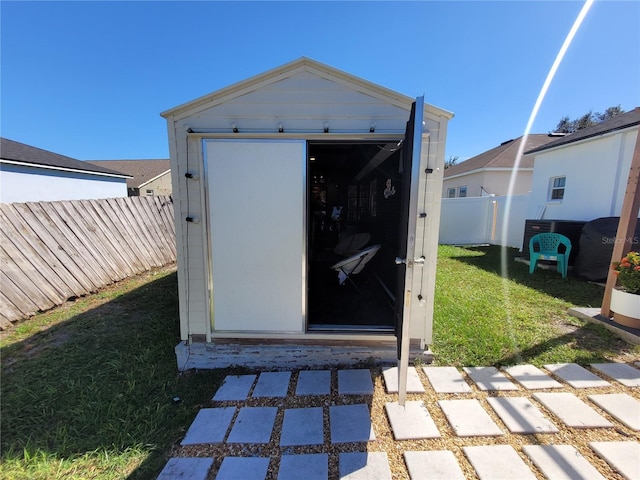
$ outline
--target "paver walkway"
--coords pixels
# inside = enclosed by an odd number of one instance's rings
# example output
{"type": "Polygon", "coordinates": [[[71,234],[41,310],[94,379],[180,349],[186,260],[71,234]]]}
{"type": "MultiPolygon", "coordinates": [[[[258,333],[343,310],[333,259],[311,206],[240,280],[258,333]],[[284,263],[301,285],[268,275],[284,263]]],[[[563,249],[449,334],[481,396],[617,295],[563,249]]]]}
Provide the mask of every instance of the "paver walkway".
{"type": "MultiPolygon", "coordinates": [[[[420,373],[412,366],[408,375],[412,397],[403,408],[395,402],[385,402],[384,408],[389,426],[406,467],[405,474],[411,479],[463,479],[470,468],[479,479],[573,478],[578,479],[619,478],[640,479],[640,367],[618,364],[595,364],[587,368],[572,364],[552,364],[540,369],[528,364],[499,370],[492,367],[463,368],[423,366],[420,373]],[[608,430],[611,440],[587,443],[592,455],[591,461],[557,432],[568,427],[586,432],[608,430]],[[457,457],[451,449],[404,450],[402,442],[423,439],[438,442],[446,435],[464,438],[477,437],[472,444],[461,443],[457,457]],[[501,442],[505,435],[522,435],[522,445],[517,447],[501,442]],[[450,426],[439,429],[432,418],[434,414],[444,416],[450,426]],[[415,400],[426,394],[436,395],[438,401],[427,401],[415,400]],[[538,434],[545,434],[545,441],[526,443],[538,434]],[[483,392],[484,397],[476,398],[473,392],[483,392]]],[[[158,480],[255,479],[276,478],[280,480],[328,480],[330,473],[330,448],[353,443],[358,451],[342,451],[337,454],[337,475],[340,480],[391,480],[392,474],[387,452],[368,450],[377,438],[370,415],[374,389],[370,369],[336,371],[338,403],[326,401],[332,387],[330,370],[291,372],[266,372],[254,375],[229,376],[213,395],[211,407],[200,410],[181,443],[186,448],[196,445],[233,445],[235,454],[218,458],[190,456],[170,458],[158,480]],[[284,401],[288,391],[293,393],[293,400],[319,398],[318,405],[287,409],[284,401]],[[260,455],[261,448],[273,439],[279,440],[280,456],[276,461],[272,454],[260,455]],[[276,406],[258,407],[252,401],[261,398],[273,398],[276,406]],[[305,453],[299,449],[314,445],[314,453],[305,453]],[[275,438],[274,427],[278,418],[282,422],[275,438]]],[[[382,372],[388,395],[397,391],[397,368],[385,368],[382,372]]]]}

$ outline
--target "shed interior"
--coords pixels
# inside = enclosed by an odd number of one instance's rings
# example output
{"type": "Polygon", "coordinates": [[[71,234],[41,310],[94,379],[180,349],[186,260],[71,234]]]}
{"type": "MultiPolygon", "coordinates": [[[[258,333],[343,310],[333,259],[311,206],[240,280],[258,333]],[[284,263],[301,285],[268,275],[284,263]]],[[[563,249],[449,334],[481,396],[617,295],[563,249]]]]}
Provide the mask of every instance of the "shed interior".
{"type": "Polygon", "coordinates": [[[402,213],[401,193],[402,183],[402,149],[399,139],[386,142],[310,142],[308,146],[308,222],[308,260],[307,325],[309,331],[352,331],[377,333],[393,333],[396,290],[398,284],[395,258],[399,253],[400,228],[402,213]],[[341,284],[338,270],[332,266],[374,245],[381,246],[359,272],[351,275],[341,284]]]}

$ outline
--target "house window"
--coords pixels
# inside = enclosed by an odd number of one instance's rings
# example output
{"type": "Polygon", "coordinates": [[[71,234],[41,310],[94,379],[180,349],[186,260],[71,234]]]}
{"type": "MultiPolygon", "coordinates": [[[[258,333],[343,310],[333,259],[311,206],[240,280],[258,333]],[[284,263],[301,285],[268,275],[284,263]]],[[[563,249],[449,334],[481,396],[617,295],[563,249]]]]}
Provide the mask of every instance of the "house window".
{"type": "Polygon", "coordinates": [[[564,195],[566,176],[560,177],[551,177],[550,182],[549,201],[560,201],[563,199],[564,195]]]}
{"type": "Polygon", "coordinates": [[[154,194],[154,190],[152,189],[147,189],[146,191],[146,195],[149,196],[153,196],[154,194]]]}
{"type": "Polygon", "coordinates": [[[456,191],[455,188],[448,188],[448,198],[455,198],[456,191]]]}
{"type": "Polygon", "coordinates": [[[467,197],[467,186],[460,186],[458,190],[458,197],[467,197]]]}

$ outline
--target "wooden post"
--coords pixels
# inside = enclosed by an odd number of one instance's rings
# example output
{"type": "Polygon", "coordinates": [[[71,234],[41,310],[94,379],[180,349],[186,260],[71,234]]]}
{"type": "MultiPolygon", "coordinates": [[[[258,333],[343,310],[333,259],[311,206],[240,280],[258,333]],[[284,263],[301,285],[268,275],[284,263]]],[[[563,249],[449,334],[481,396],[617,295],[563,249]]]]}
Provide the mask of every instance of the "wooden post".
{"type": "MultiPolygon", "coordinates": [[[[612,264],[621,260],[632,248],[632,244],[640,208],[640,130],[639,128],[637,136],[631,164],[627,186],[624,198],[618,227],[611,259],[612,264]]],[[[601,314],[609,319],[612,315],[610,308],[611,298],[611,292],[616,282],[617,276],[611,267],[608,273],[601,309],[601,314]]]]}

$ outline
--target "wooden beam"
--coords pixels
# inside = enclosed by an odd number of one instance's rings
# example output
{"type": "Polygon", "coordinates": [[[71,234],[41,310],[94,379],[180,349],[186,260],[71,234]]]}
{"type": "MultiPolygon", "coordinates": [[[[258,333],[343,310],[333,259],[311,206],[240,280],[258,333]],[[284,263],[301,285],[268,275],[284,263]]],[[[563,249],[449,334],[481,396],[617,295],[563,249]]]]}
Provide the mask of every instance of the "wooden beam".
{"type": "MultiPolygon", "coordinates": [[[[631,164],[629,174],[627,186],[624,198],[611,259],[611,264],[619,261],[631,250],[640,207],[640,130],[639,128],[637,136],[631,164]]],[[[601,314],[609,318],[613,315],[610,309],[611,297],[611,292],[616,283],[617,277],[614,270],[610,268],[608,274],[601,309],[601,314]]]]}

